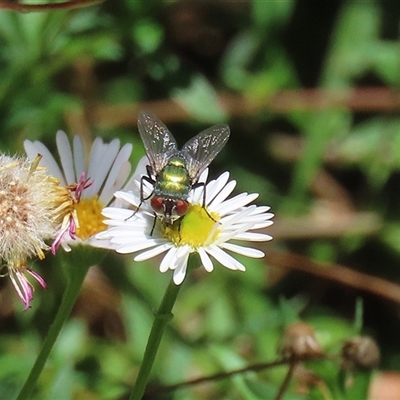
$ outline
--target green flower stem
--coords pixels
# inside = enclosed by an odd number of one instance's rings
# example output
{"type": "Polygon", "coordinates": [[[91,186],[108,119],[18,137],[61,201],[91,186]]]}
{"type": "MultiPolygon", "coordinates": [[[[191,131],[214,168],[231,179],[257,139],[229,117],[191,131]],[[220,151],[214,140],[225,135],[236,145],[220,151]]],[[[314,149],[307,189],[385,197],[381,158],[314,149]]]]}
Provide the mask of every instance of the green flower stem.
{"type": "Polygon", "coordinates": [[[147,343],[139,373],[130,397],[130,400],[141,400],[146,388],[152,367],[154,363],[159,346],[166,327],[168,323],[173,317],[172,310],[179,292],[181,286],[176,284],[171,280],[167,288],[161,303],[155,315],[155,317],[147,343]]]}
{"type": "MultiPolygon", "coordinates": [[[[42,371],[50,353],[58,337],[60,332],[74,305],[78,296],[85,277],[91,265],[95,264],[92,257],[91,263],[87,257],[82,257],[82,253],[79,248],[75,248],[72,253],[62,255],[64,259],[63,266],[64,272],[67,278],[67,285],[61,303],[54,320],[50,327],[34,365],[16,400],[22,400],[29,399],[37,381],[42,371]]],[[[87,252],[92,253],[90,249],[86,248],[87,252]]]]}
{"type": "MultiPolygon", "coordinates": [[[[150,375],[151,370],[154,363],[161,340],[168,323],[173,317],[172,310],[179,292],[181,285],[176,285],[172,280],[168,286],[158,310],[155,315],[155,319],[152,326],[137,379],[133,388],[130,398],[130,400],[141,400],[145,391],[150,375]]],[[[201,265],[200,258],[196,252],[189,255],[187,273],[201,265]]]]}

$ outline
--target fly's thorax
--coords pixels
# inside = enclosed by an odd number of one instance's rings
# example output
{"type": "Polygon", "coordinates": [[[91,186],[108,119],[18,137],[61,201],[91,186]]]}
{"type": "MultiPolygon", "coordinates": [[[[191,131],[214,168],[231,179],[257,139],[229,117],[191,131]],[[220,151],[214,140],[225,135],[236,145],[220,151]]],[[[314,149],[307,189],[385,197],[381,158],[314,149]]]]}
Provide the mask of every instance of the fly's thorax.
{"type": "Polygon", "coordinates": [[[178,155],[174,155],[176,156],[172,156],[168,161],[167,166],[172,166],[186,169],[186,164],[185,159],[178,155]]]}
{"type": "Polygon", "coordinates": [[[192,184],[190,177],[185,165],[185,161],[181,157],[175,156],[168,161],[168,163],[157,176],[154,188],[154,195],[169,198],[176,198],[186,200],[188,197],[192,184]]]}
{"type": "Polygon", "coordinates": [[[151,200],[151,204],[152,208],[157,215],[166,225],[170,225],[177,219],[185,214],[189,206],[187,201],[192,184],[189,174],[186,168],[186,164],[184,159],[178,156],[173,156],[157,176],[154,188],[154,194],[151,200]]]}

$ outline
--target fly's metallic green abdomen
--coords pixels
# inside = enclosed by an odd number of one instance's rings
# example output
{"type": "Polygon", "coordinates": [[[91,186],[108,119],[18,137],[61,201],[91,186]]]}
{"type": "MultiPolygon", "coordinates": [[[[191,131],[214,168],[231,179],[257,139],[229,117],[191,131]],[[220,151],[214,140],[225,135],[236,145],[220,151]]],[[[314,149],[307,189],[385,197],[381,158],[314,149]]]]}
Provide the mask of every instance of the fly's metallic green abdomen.
{"type": "Polygon", "coordinates": [[[168,163],[159,174],[154,188],[154,194],[157,196],[163,196],[171,198],[179,198],[183,200],[186,200],[192,185],[186,166],[185,161],[181,158],[176,156],[171,158],[168,163]]]}

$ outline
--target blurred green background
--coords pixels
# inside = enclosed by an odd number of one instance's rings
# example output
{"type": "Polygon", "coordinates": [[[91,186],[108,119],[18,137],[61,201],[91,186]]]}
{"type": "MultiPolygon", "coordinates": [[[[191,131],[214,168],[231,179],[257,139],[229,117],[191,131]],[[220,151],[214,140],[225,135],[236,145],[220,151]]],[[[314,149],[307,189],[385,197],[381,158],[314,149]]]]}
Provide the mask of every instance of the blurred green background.
{"type": "MultiPolygon", "coordinates": [[[[196,270],[185,282],[174,310],[176,314],[162,345],[153,373],[151,386],[166,385],[276,359],[284,329],[298,319],[310,324],[323,350],[337,354],[344,340],[361,333],[374,337],[381,350],[380,371],[366,377],[358,373],[344,385],[337,358],[307,364],[291,383],[285,399],[385,399],[382,389],[366,395],[370,377],[376,386],[388,371],[400,371],[400,205],[400,1],[347,0],[329,1],[296,0],[274,1],[182,1],[108,0],[101,4],[74,10],[28,13],[0,10],[0,148],[4,153],[22,153],[23,139],[41,140],[54,149],[57,129],[82,136],[88,147],[95,136],[134,143],[133,164],[145,153],[136,129],[137,111],[150,110],[166,123],[180,144],[214,123],[228,122],[232,131],[230,141],[210,167],[213,177],[226,169],[237,182],[237,191],[259,192],[258,205],[270,205],[276,216],[274,226],[266,230],[275,240],[260,246],[267,253],[264,260],[243,259],[247,273],[231,272],[220,266],[211,274],[196,270]]],[[[171,276],[159,274],[157,263],[133,263],[131,258],[110,254],[100,266],[91,269],[72,315],[60,337],[35,390],[34,399],[125,399],[134,381],[152,321],[152,315],[171,276]]],[[[24,312],[7,279],[0,280],[0,399],[13,399],[28,374],[66,286],[50,255],[34,265],[48,283],[48,291],[36,291],[31,310],[24,312]]],[[[286,366],[169,392],[148,395],[148,399],[272,399],[285,377],[286,366]]],[[[392,380],[399,389],[399,376],[392,372],[392,380]]]]}

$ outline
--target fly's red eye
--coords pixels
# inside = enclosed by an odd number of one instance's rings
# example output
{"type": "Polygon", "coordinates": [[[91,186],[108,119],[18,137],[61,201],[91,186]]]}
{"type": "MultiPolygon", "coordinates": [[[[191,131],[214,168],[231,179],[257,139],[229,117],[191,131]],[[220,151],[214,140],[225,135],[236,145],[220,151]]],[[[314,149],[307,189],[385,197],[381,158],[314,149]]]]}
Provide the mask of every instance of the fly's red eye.
{"type": "Polygon", "coordinates": [[[177,200],[175,206],[176,214],[179,216],[183,216],[187,212],[189,205],[187,202],[181,200],[177,200]]]}
{"type": "Polygon", "coordinates": [[[151,200],[151,206],[153,210],[157,213],[162,212],[163,210],[163,205],[164,201],[163,198],[159,197],[153,197],[151,200]]]}

